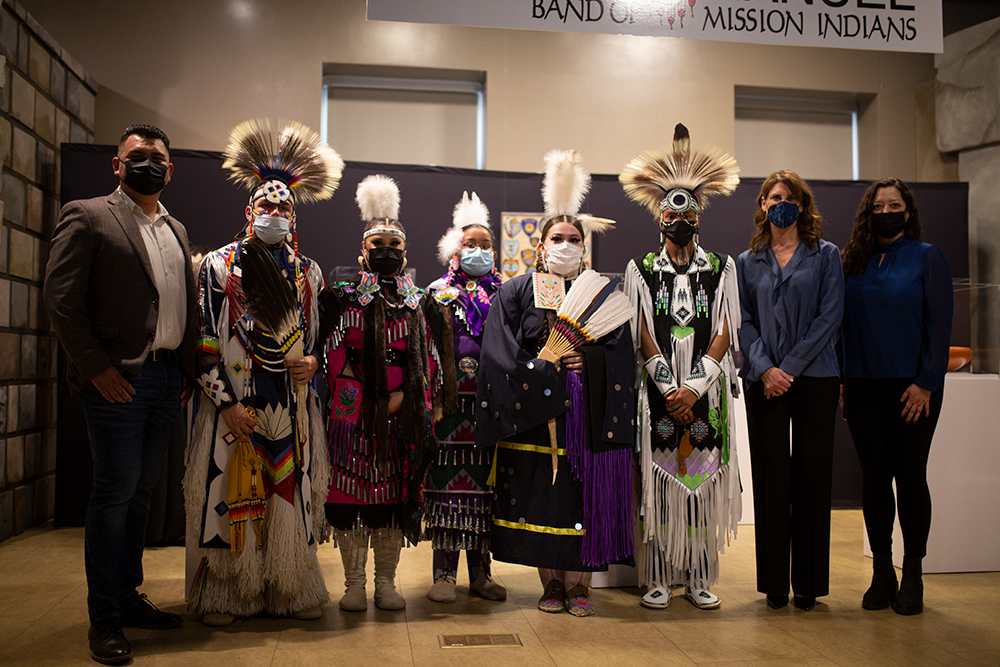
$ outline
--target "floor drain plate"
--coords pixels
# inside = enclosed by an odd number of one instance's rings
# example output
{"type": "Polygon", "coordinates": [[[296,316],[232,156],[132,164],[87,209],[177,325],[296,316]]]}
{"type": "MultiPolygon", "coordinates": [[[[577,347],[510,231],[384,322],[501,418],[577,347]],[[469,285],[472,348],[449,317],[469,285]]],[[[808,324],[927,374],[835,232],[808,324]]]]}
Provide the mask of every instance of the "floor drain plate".
{"type": "Polygon", "coordinates": [[[439,643],[441,648],[473,648],[496,647],[508,647],[523,646],[517,634],[458,634],[456,635],[439,635],[439,643]]]}

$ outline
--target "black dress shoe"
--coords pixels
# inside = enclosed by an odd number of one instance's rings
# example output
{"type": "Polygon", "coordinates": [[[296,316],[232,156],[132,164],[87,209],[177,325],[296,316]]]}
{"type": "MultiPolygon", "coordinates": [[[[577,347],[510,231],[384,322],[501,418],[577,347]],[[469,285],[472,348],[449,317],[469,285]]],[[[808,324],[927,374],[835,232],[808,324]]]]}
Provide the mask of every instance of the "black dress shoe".
{"type": "Polygon", "coordinates": [[[160,611],[150,602],[144,593],[130,598],[123,598],[119,603],[122,626],[156,630],[176,627],[180,625],[183,619],[179,615],[160,611]]]}
{"type": "Polygon", "coordinates": [[[93,660],[103,664],[115,664],[127,661],[132,657],[131,647],[123,632],[121,624],[118,619],[112,618],[96,622],[91,627],[88,635],[90,648],[93,660]]]}
{"type": "Polygon", "coordinates": [[[799,609],[805,611],[810,611],[816,606],[816,597],[811,597],[795,595],[793,601],[794,606],[799,609]]]}
{"type": "Polygon", "coordinates": [[[772,609],[779,609],[787,606],[789,600],[788,595],[767,595],[766,598],[767,606],[772,609]]]}

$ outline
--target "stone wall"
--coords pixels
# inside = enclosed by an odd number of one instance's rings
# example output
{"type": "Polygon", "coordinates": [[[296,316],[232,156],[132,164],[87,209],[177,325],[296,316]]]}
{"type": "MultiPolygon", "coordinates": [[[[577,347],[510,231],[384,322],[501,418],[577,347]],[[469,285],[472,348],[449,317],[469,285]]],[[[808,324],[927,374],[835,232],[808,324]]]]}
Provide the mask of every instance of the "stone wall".
{"type": "Polygon", "coordinates": [[[958,153],[959,180],[969,182],[969,264],[971,281],[993,286],[979,289],[971,301],[973,346],[977,353],[972,362],[982,370],[996,373],[1000,365],[1000,227],[1000,125],[1000,17],[945,37],[944,53],[936,57],[937,71],[935,89],[937,144],[941,151],[958,153]]]}
{"type": "Polygon", "coordinates": [[[63,142],[92,143],[97,83],[16,1],[4,0],[0,9],[0,46],[3,74],[0,92],[0,145],[2,152],[0,259],[0,541],[52,518],[55,498],[57,380],[56,376],[56,343],[41,300],[41,285],[51,236],[60,208],[60,148],[63,142]]]}

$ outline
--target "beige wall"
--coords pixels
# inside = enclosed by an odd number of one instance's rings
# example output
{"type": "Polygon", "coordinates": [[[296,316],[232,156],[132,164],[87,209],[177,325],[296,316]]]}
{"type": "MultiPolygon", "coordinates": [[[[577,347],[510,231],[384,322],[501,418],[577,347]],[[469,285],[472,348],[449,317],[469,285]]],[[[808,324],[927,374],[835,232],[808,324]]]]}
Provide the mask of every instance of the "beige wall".
{"type": "Polygon", "coordinates": [[[95,141],[112,144],[127,123],[145,119],[164,127],[176,147],[221,150],[231,127],[250,116],[291,117],[318,129],[320,121],[321,69],[324,62],[470,69],[487,71],[487,169],[539,171],[543,153],[551,147],[575,147],[583,153],[587,167],[597,173],[615,173],[637,152],[665,144],[678,120],[689,126],[695,143],[713,143],[733,151],[735,85],[830,91],[875,96],[861,117],[861,178],[889,175],[916,179],[918,156],[915,104],[915,86],[934,77],[933,56],[850,50],[762,46],[661,38],[486,29],[365,21],[365,0],[256,0],[141,2],[130,0],[22,0],[25,7],[100,83],[95,141]]]}

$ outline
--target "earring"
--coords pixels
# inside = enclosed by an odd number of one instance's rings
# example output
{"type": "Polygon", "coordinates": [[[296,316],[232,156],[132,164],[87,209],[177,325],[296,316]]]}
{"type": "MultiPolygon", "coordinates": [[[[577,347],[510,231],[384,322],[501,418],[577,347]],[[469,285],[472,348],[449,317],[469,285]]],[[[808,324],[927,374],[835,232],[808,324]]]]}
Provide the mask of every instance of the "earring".
{"type": "Polygon", "coordinates": [[[450,261],[449,266],[451,271],[453,271],[457,270],[460,264],[459,259],[453,256],[450,261]]]}
{"type": "Polygon", "coordinates": [[[365,268],[364,260],[364,256],[363,255],[359,255],[357,259],[360,266],[362,270],[365,268]]]}

